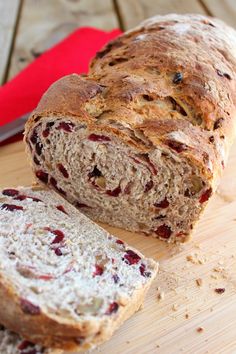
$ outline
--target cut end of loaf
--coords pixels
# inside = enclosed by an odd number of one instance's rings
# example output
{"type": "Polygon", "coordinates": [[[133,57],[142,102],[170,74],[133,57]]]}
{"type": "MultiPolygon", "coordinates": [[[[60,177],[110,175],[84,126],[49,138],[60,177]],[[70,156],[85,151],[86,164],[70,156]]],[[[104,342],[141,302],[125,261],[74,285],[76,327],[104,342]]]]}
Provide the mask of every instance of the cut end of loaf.
{"type": "Polygon", "coordinates": [[[127,145],[119,136],[116,129],[107,131],[102,128],[95,130],[91,129],[84,123],[80,123],[74,119],[50,117],[45,117],[35,124],[33,130],[27,133],[26,138],[28,149],[32,157],[33,168],[38,181],[50,187],[60,194],[81,211],[94,220],[103,222],[132,231],[145,233],[169,242],[183,242],[187,240],[193,228],[195,222],[204,208],[212,193],[212,188],[201,167],[191,162],[187,154],[192,148],[177,139],[183,137],[183,133],[168,134],[158,148],[146,147],[141,149],[133,144],[131,140],[126,135],[127,145]]]}

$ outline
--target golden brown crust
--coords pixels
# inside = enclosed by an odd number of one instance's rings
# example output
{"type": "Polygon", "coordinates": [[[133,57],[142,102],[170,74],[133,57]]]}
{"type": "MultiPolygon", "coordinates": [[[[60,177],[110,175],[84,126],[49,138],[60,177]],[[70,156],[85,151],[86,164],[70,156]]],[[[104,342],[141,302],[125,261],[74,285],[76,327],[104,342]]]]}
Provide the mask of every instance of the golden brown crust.
{"type": "Polygon", "coordinates": [[[46,347],[56,348],[69,351],[83,351],[94,347],[109,339],[117,328],[127,319],[135,313],[141,306],[146,293],[150,286],[152,281],[156,275],[157,269],[156,263],[156,272],[153,272],[151,280],[142,287],[134,292],[132,296],[132,300],[120,307],[119,311],[116,316],[108,317],[100,321],[92,321],[77,323],[70,320],[64,320],[60,317],[54,316],[43,311],[38,314],[27,314],[23,312],[20,304],[20,300],[13,288],[1,275],[0,280],[0,296],[1,300],[0,305],[1,323],[9,329],[19,334],[28,340],[46,347]],[[92,338],[89,342],[82,340],[92,338]]]}
{"type": "Polygon", "coordinates": [[[236,96],[236,32],[219,20],[199,15],[167,15],[148,20],[135,29],[128,32],[116,39],[99,52],[91,64],[89,77],[73,75],[64,78],[55,83],[43,97],[37,109],[26,127],[26,132],[33,126],[35,118],[48,115],[71,116],[89,125],[91,129],[112,132],[128,143],[132,144],[141,150],[148,150],[160,145],[167,145],[169,133],[182,131],[181,142],[189,147],[180,153],[202,169],[203,173],[212,183],[214,190],[227,158],[228,152],[235,134],[236,114],[235,110],[236,96]],[[130,130],[142,132],[150,144],[146,146],[142,141],[132,140],[130,136],[111,126],[111,121],[128,126],[130,130]]]}

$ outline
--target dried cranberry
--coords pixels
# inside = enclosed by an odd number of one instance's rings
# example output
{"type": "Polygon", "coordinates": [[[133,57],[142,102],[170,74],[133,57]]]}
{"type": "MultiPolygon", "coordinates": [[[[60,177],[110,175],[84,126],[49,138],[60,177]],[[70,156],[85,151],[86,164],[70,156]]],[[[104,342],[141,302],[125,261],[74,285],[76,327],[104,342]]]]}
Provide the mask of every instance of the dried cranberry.
{"type": "Polygon", "coordinates": [[[39,315],[41,311],[39,306],[33,304],[29,301],[25,299],[21,299],[20,302],[20,306],[23,312],[27,314],[34,315],[39,315]]]}
{"type": "Polygon", "coordinates": [[[60,193],[64,195],[66,195],[66,192],[59,187],[57,186],[57,182],[55,178],[53,177],[51,177],[50,180],[51,185],[60,193]]]}
{"type": "Polygon", "coordinates": [[[116,274],[115,273],[112,277],[114,281],[115,284],[119,283],[120,279],[118,275],[116,274]]]}
{"type": "Polygon", "coordinates": [[[6,210],[10,211],[21,210],[23,211],[23,207],[21,206],[16,205],[12,204],[8,204],[4,203],[5,204],[2,204],[0,208],[6,210]]]}
{"type": "Polygon", "coordinates": [[[88,137],[88,138],[90,141],[99,142],[107,142],[111,140],[109,137],[103,135],[91,134],[88,137]]]}
{"type": "Polygon", "coordinates": [[[150,181],[146,183],[144,191],[145,193],[149,191],[153,188],[154,184],[152,180],[150,180],[150,181]]]}
{"type": "Polygon", "coordinates": [[[178,153],[180,153],[188,149],[188,146],[186,144],[172,140],[167,140],[165,143],[172,149],[176,151],[178,153]]]}
{"type": "Polygon", "coordinates": [[[122,244],[123,246],[124,242],[122,240],[118,239],[116,241],[117,244],[122,244]]]}
{"type": "Polygon", "coordinates": [[[42,154],[42,150],[43,146],[39,141],[38,143],[36,143],[35,149],[38,156],[40,156],[42,154]]]}
{"type": "Polygon", "coordinates": [[[38,139],[38,135],[36,129],[36,127],[33,131],[32,136],[31,134],[30,141],[33,143],[31,144],[36,144],[38,139]]]}
{"type": "Polygon", "coordinates": [[[148,161],[150,169],[153,175],[157,175],[157,170],[153,163],[149,160],[149,163],[148,161]]]}
{"type": "Polygon", "coordinates": [[[104,270],[100,265],[96,264],[95,266],[95,270],[93,274],[93,276],[101,276],[103,274],[104,270]]]}
{"type": "Polygon", "coordinates": [[[127,250],[125,255],[124,256],[124,260],[125,260],[127,264],[131,265],[136,264],[140,261],[141,257],[133,251],[131,250],[127,250]]]}
{"type": "Polygon", "coordinates": [[[172,232],[170,227],[164,224],[160,226],[159,226],[155,232],[157,235],[163,238],[167,239],[171,236],[172,232]]]}
{"type": "Polygon", "coordinates": [[[47,138],[48,137],[50,133],[50,129],[49,128],[45,128],[47,129],[43,130],[42,134],[44,138],[47,138]]]}
{"type": "Polygon", "coordinates": [[[160,202],[158,203],[154,203],[154,206],[158,208],[167,208],[169,205],[169,203],[166,197],[165,199],[164,199],[160,202]]]}
{"type": "Polygon", "coordinates": [[[110,304],[106,312],[107,315],[109,315],[113,313],[116,313],[118,311],[119,305],[118,306],[117,302],[114,302],[110,304]]]}
{"type": "Polygon", "coordinates": [[[45,172],[41,170],[37,170],[39,171],[36,171],[36,177],[41,181],[44,183],[48,183],[48,174],[45,172]]]}
{"type": "Polygon", "coordinates": [[[19,193],[19,191],[15,189],[4,189],[2,192],[3,195],[9,196],[14,197],[12,196],[17,196],[19,193]]]}
{"type": "Polygon", "coordinates": [[[57,165],[57,166],[59,170],[66,179],[67,177],[68,179],[69,175],[67,171],[64,166],[60,163],[60,164],[57,165]]]}
{"type": "Polygon", "coordinates": [[[24,350],[29,348],[30,347],[34,347],[34,344],[26,340],[22,341],[18,346],[19,351],[20,350],[24,350]]]}
{"type": "Polygon", "coordinates": [[[68,215],[68,214],[62,205],[59,205],[55,207],[57,208],[57,209],[62,212],[68,215]]]}
{"type": "Polygon", "coordinates": [[[30,199],[35,202],[41,202],[43,201],[39,199],[39,198],[27,196],[25,195],[21,195],[14,197],[14,200],[17,200],[22,201],[26,199],[30,199]]]}
{"type": "Polygon", "coordinates": [[[72,132],[74,127],[75,127],[75,124],[71,122],[60,122],[57,128],[59,130],[63,130],[67,132],[72,132]]]}
{"type": "Polygon", "coordinates": [[[54,231],[50,231],[56,236],[52,242],[52,244],[56,244],[62,242],[65,236],[63,232],[59,230],[52,230],[54,231]]]}
{"type": "Polygon", "coordinates": [[[90,206],[87,206],[89,205],[83,203],[77,202],[76,205],[77,208],[82,208],[87,207],[85,208],[90,208],[90,206]]]}
{"type": "Polygon", "coordinates": [[[150,277],[151,276],[151,272],[147,272],[146,269],[146,265],[142,263],[140,267],[139,268],[141,275],[145,277],[150,277]]]}
{"type": "Polygon", "coordinates": [[[62,252],[60,248],[59,247],[54,250],[54,251],[57,256],[62,256],[62,252]]]}
{"type": "Polygon", "coordinates": [[[206,190],[201,196],[199,200],[200,203],[204,203],[205,202],[209,199],[212,194],[212,188],[210,188],[206,190]]]}
{"type": "Polygon", "coordinates": [[[33,160],[36,165],[40,165],[40,162],[36,156],[37,155],[34,155],[33,160]]]}
{"type": "Polygon", "coordinates": [[[118,197],[121,192],[121,189],[119,185],[118,187],[113,190],[108,190],[107,189],[106,194],[113,197],[118,197]]]}

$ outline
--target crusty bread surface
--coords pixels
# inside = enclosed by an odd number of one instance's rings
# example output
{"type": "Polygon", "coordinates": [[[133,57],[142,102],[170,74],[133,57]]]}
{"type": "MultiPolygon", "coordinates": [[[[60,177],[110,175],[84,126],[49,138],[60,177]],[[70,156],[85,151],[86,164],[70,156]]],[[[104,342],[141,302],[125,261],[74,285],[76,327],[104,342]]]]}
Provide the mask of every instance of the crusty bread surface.
{"type": "Polygon", "coordinates": [[[32,166],[38,180],[54,189],[91,218],[133,231],[143,232],[168,241],[186,241],[209,199],[217,187],[228,157],[229,150],[235,135],[236,71],[236,32],[220,20],[200,15],[171,15],[153,17],[115,39],[103,48],[92,61],[88,76],[70,75],[54,83],[42,98],[37,108],[26,125],[25,139],[32,166]]]}

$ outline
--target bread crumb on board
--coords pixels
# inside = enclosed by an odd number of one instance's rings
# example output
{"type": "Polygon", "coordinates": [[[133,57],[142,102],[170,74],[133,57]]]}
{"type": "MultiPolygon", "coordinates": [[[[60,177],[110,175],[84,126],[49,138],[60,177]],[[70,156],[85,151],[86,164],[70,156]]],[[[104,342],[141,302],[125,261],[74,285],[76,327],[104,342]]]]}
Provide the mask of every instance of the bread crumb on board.
{"type": "Polygon", "coordinates": [[[197,285],[197,286],[201,287],[203,284],[203,280],[200,278],[199,278],[195,280],[197,285]]]}
{"type": "Polygon", "coordinates": [[[201,255],[197,253],[191,253],[191,254],[186,256],[186,259],[187,261],[192,263],[193,264],[199,264],[201,265],[205,263],[206,261],[205,257],[204,257],[201,255]]]}

